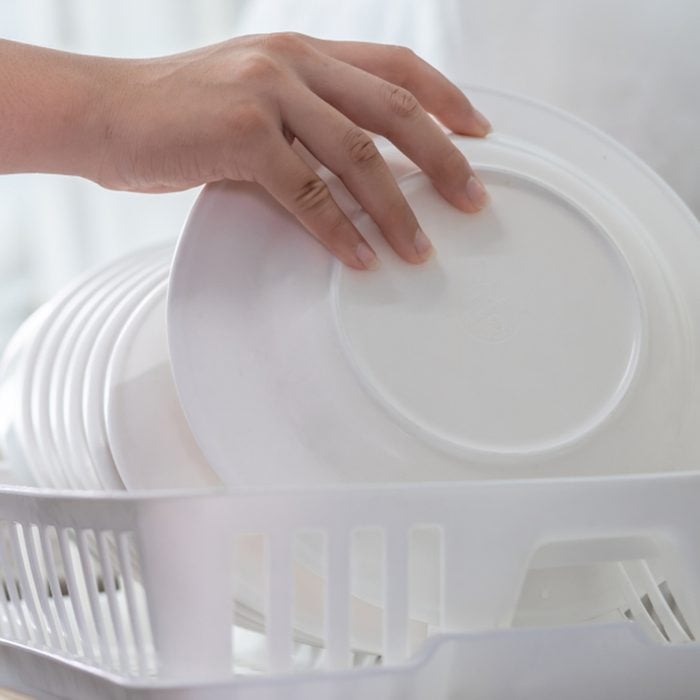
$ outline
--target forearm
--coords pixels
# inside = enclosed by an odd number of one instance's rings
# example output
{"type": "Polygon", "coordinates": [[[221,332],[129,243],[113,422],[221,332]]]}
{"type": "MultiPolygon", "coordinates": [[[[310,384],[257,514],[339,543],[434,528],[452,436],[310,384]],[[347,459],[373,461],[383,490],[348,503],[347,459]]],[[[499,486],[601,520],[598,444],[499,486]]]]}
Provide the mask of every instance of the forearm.
{"type": "Polygon", "coordinates": [[[0,39],[0,173],[36,172],[81,175],[95,180],[99,166],[101,146],[109,123],[107,99],[110,89],[116,89],[113,81],[115,60],[67,53],[0,39]]]}

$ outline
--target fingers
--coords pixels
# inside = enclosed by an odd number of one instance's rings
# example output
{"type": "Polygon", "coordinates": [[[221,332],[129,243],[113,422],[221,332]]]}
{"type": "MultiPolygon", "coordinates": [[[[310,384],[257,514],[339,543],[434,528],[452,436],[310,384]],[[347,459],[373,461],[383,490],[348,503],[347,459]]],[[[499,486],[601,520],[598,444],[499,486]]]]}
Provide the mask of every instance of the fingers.
{"type": "Polygon", "coordinates": [[[255,109],[269,115],[270,107],[277,113],[273,126],[266,117],[264,138],[237,139],[235,151],[243,150],[232,158],[232,173],[249,173],[260,183],[342,262],[356,269],[375,269],[379,264],[377,256],[333,198],[328,187],[309,164],[311,155],[337,175],[376,224],[393,249],[408,262],[417,263],[427,260],[433,251],[387,165],[364,128],[386,136],[430,177],[437,190],[450,202],[465,211],[477,211],[487,202],[486,192],[464,156],[427,112],[431,112],[453,131],[480,137],[489,132],[491,126],[473,107],[460,90],[441,73],[406,49],[354,42],[329,42],[296,35],[280,34],[271,36],[263,47],[268,61],[286,67],[263,83],[264,105],[255,109]],[[302,158],[293,148],[295,141],[309,151],[302,158]],[[253,156],[252,171],[247,169],[244,155],[253,156]]]}
{"type": "MultiPolygon", "coordinates": [[[[375,222],[393,249],[408,262],[419,263],[429,258],[433,250],[383,158],[366,132],[311,91],[305,90],[292,93],[281,102],[281,113],[284,122],[301,142],[322,162],[341,179],[347,188],[375,222]]],[[[440,129],[433,124],[440,134],[440,129]]]]}
{"type": "Polygon", "coordinates": [[[326,55],[379,77],[390,83],[405,88],[415,96],[425,110],[435,115],[443,124],[456,133],[474,136],[485,136],[491,129],[491,125],[485,116],[473,107],[467,97],[439,71],[407,48],[366,42],[334,41],[305,37],[309,44],[326,55]]]}
{"type": "Polygon", "coordinates": [[[407,90],[345,63],[331,59],[328,65],[308,68],[307,81],[312,90],[358,125],[387,137],[426,173],[442,196],[454,205],[467,212],[475,212],[484,206],[487,200],[486,191],[461,152],[428,114],[414,95],[407,90]]]}
{"type": "Polygon", "coordinates": [[[255,179],[264,187],[287,209],[323,244],[339,259],[351,268],[373,270],[380,265],[374,252],[333,199],[327,186],[290,146],[281,132],[269,136],[269,157],[260,159],[261,166],[255,174],[255,179]]]}

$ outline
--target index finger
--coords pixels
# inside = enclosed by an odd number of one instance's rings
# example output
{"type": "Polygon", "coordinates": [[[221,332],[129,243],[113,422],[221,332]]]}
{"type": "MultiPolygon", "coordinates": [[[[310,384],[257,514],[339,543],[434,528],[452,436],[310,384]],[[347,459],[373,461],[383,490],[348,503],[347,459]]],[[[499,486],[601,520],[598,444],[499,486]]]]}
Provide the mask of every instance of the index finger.
{"type": "Polygon", "coordinates": [[[485,136],[491,129],[491,124],[485,116],[476,110],[464,93],[443,74],[406,47],[363,42],[323,40],[311,37],[304,37],[313,47],[331,57],[354,66],[407,89],[416,97],[425,110],[433,114],[447,127],[456,133],[474,136],[485,136]]]}

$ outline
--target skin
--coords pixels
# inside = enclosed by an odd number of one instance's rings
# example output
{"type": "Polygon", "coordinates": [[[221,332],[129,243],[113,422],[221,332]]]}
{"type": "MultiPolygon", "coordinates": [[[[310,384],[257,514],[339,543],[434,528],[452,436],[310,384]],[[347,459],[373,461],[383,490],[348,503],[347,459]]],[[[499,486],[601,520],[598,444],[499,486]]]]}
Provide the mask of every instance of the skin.
{"type": "Polygon", "coordinates": [[[343,262],[354,269],[374,269],[380,264],[374,252],[331,197],[328,188],[299,154],[299,142],[340,179],[373,219],[395,252],[410,263],[422,263],[434,252],[368,132],[384,135],[423,170],[446,201],[468,213],[484,207],[488,196],[469,164],[431,114],[452,132],[480,137],[490,132],[490,123],[448,79],[407,48],[368,43],[327,41],[292,33],[245,36],[180,54],[152,59],[114,59],[79,55],[0,40],[0,172],[40,172],[79,175],[110,189],[146,192],[172,192],[223,179],[257,182],[294,215],[322,243],[343,262]]]}

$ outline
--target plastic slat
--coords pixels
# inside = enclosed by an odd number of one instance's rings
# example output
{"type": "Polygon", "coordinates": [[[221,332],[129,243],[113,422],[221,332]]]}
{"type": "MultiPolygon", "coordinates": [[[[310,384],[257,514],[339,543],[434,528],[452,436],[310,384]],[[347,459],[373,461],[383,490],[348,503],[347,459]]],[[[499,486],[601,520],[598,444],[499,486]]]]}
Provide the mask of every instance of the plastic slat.
{"type": "Polygon", "coordinates": [[[46,647],[50,646],[49,635],[46,629],[45,622],[37,604],[35,587],[27,568],[26,550],[23,545],[24,535],[24,526],[18,522],[9,527],[10,535],[10,545],[18,574],[25,608],[29,613],[29,623],[35,632],[36,636],[36,643],[46,647]]]}
{"type": "Polygon", "coordinates": [[[84,599],[81,595],[71,548],[70,538],[67,529],[62,529],[59,533],[59,545],[63,562],[71,607],[76,620],[85,658],[95,661],[99,661],[99,654],[94,633],[90,628],[84,605],[84,599]]]}
{"type": "Polygon", "coordinates": [[[28,562],[38,600],[44,618],[49,644],[53,649],[60,650],[64,648],[61,637],[58,633],[59,624],[55,609],[50,605],[47,593],[47,585],[48,579],[45,566],[41,565],[37,555],[40,548],[37,544],[36,533],[37,529],[34,524],[23,528],[24,551],[26,552],[28,562]]]}
{"type": "Polygon", "coordinates": [[[97,628],[98,642],[103,665],[114,666],[114,661],[110,647],[106,623],[100,603],[93,563],[87,544],[87,530],[82,530],[77,533],[77,540],[79,556],[93,619],[97,628]]]}
{"type": "MultiPolygon", "coordinates": [[[[55,609],[58,615],[67,649],[69,654],[80,654],[79,636],[75,627],[75,622],[69,615],[64,601],[60,583],[58,579],[53,549],[49,540],[49,528],[45,527],[40,529],[40,538],[44,561],[47,569],[49,589],[55,609]]],[[[55,528],[51,528],[55,535],[55,528]]]]}
{"type": "Polygon", "coordinates": [[[32,644],[34,640],[28,620],[17,587],[15,567],[12,565],[13,559],[7,545],[10,534],[8,530],[10,524],[6,521],[0,521],[0,567],[5,573],[4,577],[7,590],[10,600],[10,620],[12,621],[16,640],[32,644]]]}
{"type": "Polygon", "coordinates": [[[141,626],[145,624],[144,615],[146,611],[140,611],[137,602],[134,583],[134,578],[129,541],[129,533],[121,532],[116,535],[118,560],[122,574],[122,578],[131,628],[135,643],[136,651],[137,672],[143,674],[147,673],[148,665],[145,644],[146,635],[141,626]]]}
{"type": "Polygon", "coordinates": [[[385,531],[384,606],[384,659],[386,664],[395,664],[403,662],[407,658],[408,648],[408,591],[409,571],[408,562],[409,542],[407,530],[392,529],[385,531]]]}
{"type": "Polygon", "coordinates": [[[292,655],[292,605],[291,544],[288,533],[275,533],[268,538],[267,604],[266,632],[267,634],[269,671],[280,672],[291,669],[292,655]]]}
{"type": "Polygon", "coordinates": [[[345,669],[351,664],[350,645],[350,533],[345,530],[331,530],[328,534],[326,544],[326,572],[325,633],[326,643],[325,666],[330,669],[345,669]]]}
{"type": "Polygon", "coordinates": [[[8,605],[4,587],[9,585],[6,581],[6,576],[4,564],[0,555],[0,613],[2,616],[3,634],[9,638],[17,638],[16,626],[16,622],[13,618],[13,615],[8,605]]]}
{"type": "Polygon", "coordinates": [[[642,591],[638,590],[638,594],[647,594],[656,612],[670,642],[675,643],[687,643],[692,641],[672,611],[657,584],[647,562],[641,560],[625,563],[624,566],[632,579],[640,582],[642,591]]]}
{"type": "Polygon", "coordinates": [[[461,631],[470,628],[471,604],[465,592],[469,590],[470,578],[474,573],[471,569],[465,555],[464,547],[460,533],[451,528],[445,530],[443,534],[442,564],[441,579],[442,584],[441,599],[441,618],[440,622],[442,629],[449,632],[454,631],[461,631]]]}
{"type": "Polygon", "coordinates": [[[123,670],[128,670],[129,666],[129,658],[122,620],[122,616],[119,607],[115,585],[115,578],[110,555],[108,551],[107,544],[108,533],[101,531],[97,533],[97,543],[105,590],[107,596],[109,609],[117,641],[118,657],[119,666],[123,670]]]}
{"type": "Polygon", "coordinates": [[[627,602],[634,619],[654,641],[665,643],[667,639],[657,625],[643,604],[637,591],[627,571],[622,563],[618,563],[618,569],[621,575],[624,590],[627,602]]]}

